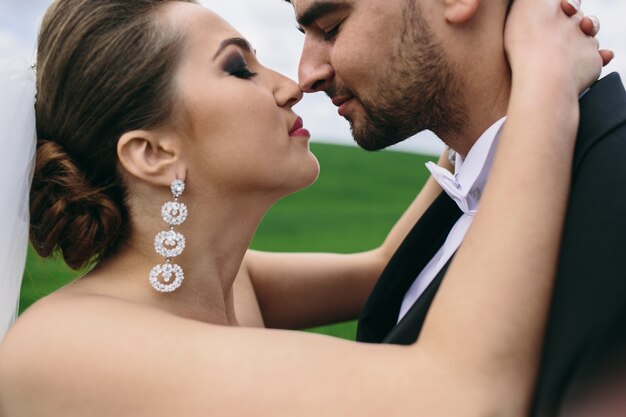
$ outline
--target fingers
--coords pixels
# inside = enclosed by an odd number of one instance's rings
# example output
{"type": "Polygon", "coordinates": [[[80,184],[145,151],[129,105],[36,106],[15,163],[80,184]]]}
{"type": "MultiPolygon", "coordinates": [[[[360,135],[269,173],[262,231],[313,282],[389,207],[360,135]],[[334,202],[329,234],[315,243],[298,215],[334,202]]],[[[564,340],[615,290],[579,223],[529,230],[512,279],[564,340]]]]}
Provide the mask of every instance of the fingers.
{"type": "MultiPolygon", "coordinates": [[[[598,34],[600,30],[600,24],[599,19],[595,16],[588,16],[582,18],[580,25],[581,30],[587,35],[595,38],[598,34]]],[[[609,50],[599,50],[599,42],[598,45],[599,53],[601,57],[603,62],[603,66],[607,66],[613,59],[614,55],[613,51],[609,50]]]]}
{"type": "Polygon", "coordinates": [[[599,52],[601,57],[603,61],[603,66],[606,66],[613,60],[614,56],[615,56],[613,51],[609,50],[600,50],[599,52]]]}
{"type": "Polygon", "coordinates": [[[580,8],[581,4],[580,0],[561,0],[561,6],[566,15],[571,17],[577,14],[579,14],[582,19],[581,24],[581,29],[586,35],[595,37],[598,33],[600,29],[600,23],[597,17],[593,16],[585,17],[580,8]]]}
{"type": "Polygon", "coordinates": [[[582,30],[586,35],[594,37],[599,33],[600,29],[600,24],[599,19],[595,16],[587,16],[582,19],[580,26],[582,30]]]}
{"type": "Polygon", "coordinates": [[[563,10],[568,16],[572,16],[579,12],[580,6],[580,0],[561,0],[561,5],[563,10]]]}
{"type": "MultiPolygon", "coordinates": [[[[561,4],[563,9],[568,16],[572,16],[577,13],[581,16],[580,27],[584,34],[595,38],[598,34],[601,26],[599,19],[595,16],[585,16],[580,9],[580,0],[561,0],[561,4]]],[[[598,45],[599,53],[602,59],[603,66],[607,66],[614,58],[614,53],[610,50],[600,50],[598,45]]]]}

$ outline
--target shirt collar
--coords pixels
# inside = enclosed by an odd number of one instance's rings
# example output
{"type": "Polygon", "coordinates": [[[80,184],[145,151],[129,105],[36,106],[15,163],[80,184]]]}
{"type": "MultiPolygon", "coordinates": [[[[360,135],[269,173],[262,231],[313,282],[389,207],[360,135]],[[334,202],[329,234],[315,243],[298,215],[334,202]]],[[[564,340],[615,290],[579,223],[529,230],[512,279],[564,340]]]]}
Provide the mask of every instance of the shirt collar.
{"type": "Polygon", "coordinates": [[[456,202],[464,213],[474,215],[492,165],[497,145],[506,117],[502,117],[483,133],[473,146],[465,159],[457,154],[455,164],[455,175],[431,162],[427,164],[428,168],[447,194],[456,202]]]}
{"type": "Polygon", "coordinates": [[[457,154],[455,165],[455,177],[459,183],[463,191],[467,193],[473,188],[477,188],[483,189],[490,170],[493,163],[493,159],[502,128],[507,118],[503,117],[486,130],[472,147],[465,160],[457,154]]]}

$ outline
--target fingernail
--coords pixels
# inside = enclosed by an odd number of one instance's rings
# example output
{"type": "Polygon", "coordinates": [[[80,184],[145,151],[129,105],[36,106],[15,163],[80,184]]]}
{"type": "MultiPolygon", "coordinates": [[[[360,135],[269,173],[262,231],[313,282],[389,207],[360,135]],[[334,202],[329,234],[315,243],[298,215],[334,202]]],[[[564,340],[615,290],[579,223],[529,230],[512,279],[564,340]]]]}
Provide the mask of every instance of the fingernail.
{"type": "Polygon", "coordinates": [[[567,0],[570,5],[577,11],[580,9],[581,2],[579,1],[581,0],[567,0]]]}
{"type": "Polygon", "coordinates": [[[588,16],[588,17],[591,21],[594,27],[594,31],[597,33],[599,32],[600,28],[600,23],[599,19],[595,16],[591,15],[593,16],[588,16]]]}

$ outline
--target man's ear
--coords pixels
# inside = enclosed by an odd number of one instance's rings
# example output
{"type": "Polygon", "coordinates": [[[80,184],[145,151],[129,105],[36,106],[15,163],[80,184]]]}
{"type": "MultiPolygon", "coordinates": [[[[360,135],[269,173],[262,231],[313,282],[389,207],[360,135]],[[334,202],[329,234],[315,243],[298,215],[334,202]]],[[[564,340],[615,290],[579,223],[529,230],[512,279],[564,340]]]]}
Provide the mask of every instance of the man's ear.
{"type": "Polygon", "coordinates": [[[462,24],[467,22],[473,18],[480,2],[480,0],[444,0],[444,16],[447,22],[451,24],[462,24]]]}
{"type": "Polygon", "coordinates": [[[121,165],[132,175],[144,181],[157,185],[169,185],[174,178],[185,179],[186,169],[180,157],[180,142],[177,138],[165,133],[141,130],[135,130],[123,134],[117,142],[117,152],[121,165]]]}

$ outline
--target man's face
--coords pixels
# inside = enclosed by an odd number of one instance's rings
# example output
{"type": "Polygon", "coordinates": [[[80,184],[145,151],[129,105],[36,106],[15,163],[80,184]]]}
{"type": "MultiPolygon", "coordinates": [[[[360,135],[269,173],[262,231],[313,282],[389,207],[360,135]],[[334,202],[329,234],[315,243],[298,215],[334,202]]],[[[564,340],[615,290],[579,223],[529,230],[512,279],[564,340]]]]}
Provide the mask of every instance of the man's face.
{"type": "Polygon", "coordinates": [[[291,0],[299,24],[306,35],[299,68],[299,79],[301,87],[305,92],[325,91],[339,108],[339,114],[349,120],[355,140],[364,149],[377,150],[390,146],[426,129],[439,133],[458,128],[464,118],[460,104],[460,85],[440,43],[427,21],[418,0],[291,0]]]}

